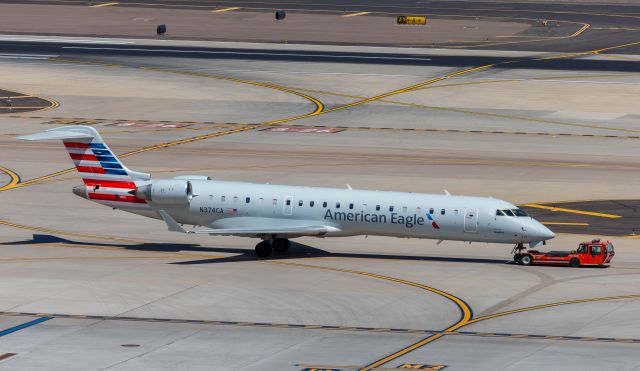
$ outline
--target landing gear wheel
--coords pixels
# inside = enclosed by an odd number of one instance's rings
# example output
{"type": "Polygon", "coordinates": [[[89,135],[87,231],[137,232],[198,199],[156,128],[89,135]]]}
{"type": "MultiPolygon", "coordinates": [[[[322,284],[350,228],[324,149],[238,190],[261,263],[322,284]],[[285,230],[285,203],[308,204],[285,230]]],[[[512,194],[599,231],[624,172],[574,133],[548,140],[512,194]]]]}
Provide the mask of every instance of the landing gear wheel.
{"type": "Polygon", "coordinates": [[[516,264],[521,264],[521,256],[522,258],[521,254],[515,254],[513,258],[513,262],[516,264]]]}
{"type": "Polygon", "coordinates": [[[268,257],[272,254],[273,250],[271,244],[267,241],[263,241],[259,243],[258,243],[255,248],[255,252],[258,257],[264,258],[268,257]]]}
{"type": "Polygon", "coordinates": [[[290,241],[287,239],[282,238],[278,238],[272,241],[273,248],[276,252],[281,253],[287,252],[290,246],[290,241]]]}
{"type": "Polygon", "coordinates": [[[520,261],[522,265],[527,266],[531,265],[533,261],[532,257],[529,255],[522,255],[520,261]]]}
{"type": "Polygon", "coordinates": [[[570,261],[570,267],[575,268],[576,268],[580,267],[580,263],[579,259],[575,258],[572,258],[570,261]]]}

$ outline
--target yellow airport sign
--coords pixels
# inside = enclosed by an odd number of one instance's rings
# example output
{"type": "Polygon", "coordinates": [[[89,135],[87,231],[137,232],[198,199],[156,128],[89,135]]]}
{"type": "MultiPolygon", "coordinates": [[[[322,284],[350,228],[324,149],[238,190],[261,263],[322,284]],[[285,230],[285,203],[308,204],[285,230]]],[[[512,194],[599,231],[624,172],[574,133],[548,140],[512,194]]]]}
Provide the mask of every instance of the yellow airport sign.
{"type": "Polygon", "coordinates": [[[406,25],[426,25],[427,20],[425,16],[398,16],[397,19],[397,24],[406,25]]]}

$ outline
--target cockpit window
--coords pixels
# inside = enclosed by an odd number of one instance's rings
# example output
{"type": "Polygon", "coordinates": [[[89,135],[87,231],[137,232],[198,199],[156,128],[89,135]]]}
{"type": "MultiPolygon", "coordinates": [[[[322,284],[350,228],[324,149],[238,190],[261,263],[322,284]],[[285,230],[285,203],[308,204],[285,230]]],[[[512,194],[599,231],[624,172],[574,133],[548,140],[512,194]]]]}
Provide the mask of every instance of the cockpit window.
{"type": "Polygon", "coordinates": [[[501,211],[503,212],[503,213],[508,216],[514,216],[514,215],[511,210],[507,209],[501,211]]]}
{"type": "Polygon", "coordinates": [[[529,215],[526,212],[521,209],[513,209],[512,212],[516,215],[514,216],[522,217],[526,217],[529,215]]]}
{"type": "Polygon", "coordinates": [[[500,210],[496,210],[496,216],[504,216],[505,214],[500,210]]]}

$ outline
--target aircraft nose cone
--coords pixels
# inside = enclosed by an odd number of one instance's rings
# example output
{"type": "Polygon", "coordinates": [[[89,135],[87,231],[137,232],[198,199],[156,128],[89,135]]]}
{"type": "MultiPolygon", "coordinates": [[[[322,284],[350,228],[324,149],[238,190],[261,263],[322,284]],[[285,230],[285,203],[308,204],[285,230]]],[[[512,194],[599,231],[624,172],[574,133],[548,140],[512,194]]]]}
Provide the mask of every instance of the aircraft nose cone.
{"type": "Polygon", "coordinates": [[[555,237],[555,233],[553,232],[548,228],[540,223],[539,222],[539,226],[536,227],[534,232],[537,238],[541,240],[547,240],[552,239],[555,237]]]}
{"type": "Polygon", "coordinates": [[[73,193],[78,196],[86,199],[87,197],[87,195],[86,186],[77,186],[73,187],[73,193]]]}

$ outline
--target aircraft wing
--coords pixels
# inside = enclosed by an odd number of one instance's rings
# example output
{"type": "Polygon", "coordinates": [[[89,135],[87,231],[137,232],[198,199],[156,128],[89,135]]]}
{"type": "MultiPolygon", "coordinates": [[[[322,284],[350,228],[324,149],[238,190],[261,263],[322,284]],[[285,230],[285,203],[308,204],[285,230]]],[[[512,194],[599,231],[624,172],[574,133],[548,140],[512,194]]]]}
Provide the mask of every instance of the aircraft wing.
{"type": "Polygon", "coordinates": [[[253,226],[246,226],[235,228],[226,228],[204,229],[186,230],[178,223],[164,210],[159,210],[158,212],[167,225],[169,231],[184,233],[206,234],[213,235],[255,236],[269,234],[273,234],[291,236],[321,236],[333,232],[341,232],[339,228],[333,226],[316,223],[305,225],[297,225],[288,227],[284,226],[266,226],[257,224],[253,226]]]}

